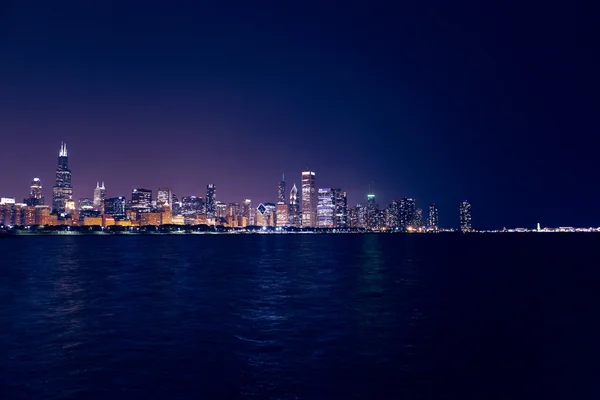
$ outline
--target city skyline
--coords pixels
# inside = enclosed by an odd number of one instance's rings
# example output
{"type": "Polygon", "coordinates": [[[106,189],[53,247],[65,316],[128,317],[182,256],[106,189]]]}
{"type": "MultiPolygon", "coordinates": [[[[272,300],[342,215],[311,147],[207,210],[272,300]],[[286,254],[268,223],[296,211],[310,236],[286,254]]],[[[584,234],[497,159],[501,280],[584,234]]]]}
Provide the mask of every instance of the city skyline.
{"type": "MultiPolygon", "coordinates": [[[[368,192],[366,206],[358,203],[353,207],[348,205],[347,193],[339,188],[317,188],[315,171],[301,171],[301,196],[299,202],[297,188],[294,183],[286,202],[285,173],[277,186],[277,204],[262,201],[256,208],[252,208],[250,199],[244,200],[244,208],[237,202],[226,203],[216,197],[216,184],[207,184],[205,197],[190,195],[181,196],[181,201],[170,188],[158,187],[154,196],[154,189],[132,188],[129,201],[125,196],[107,198],[107,189],[104,182],[97,181],[92,198],[84,197],[77,199],[73,196],[72,173],[70,169],[66,143],[62,142],[60,147],[53,196],[52,207],[44,205],[43,186],[40,178],[34,178],[31,184],[29,197],[20,202],[14,197],[2,197],[1,222],[7,225],[33,224],[32,220],[24,216],[29,213],[40,225],[42,220],[50,224],[77,224],[81,223],[106,225],[106,218],[110,218],[109,224],[117,220],[133,222],[140,224],[173,224],[178,217],[177,224],[195,225],[199,224],[220,225],[221,221],[234,227],[251,225],[281,227],[324,228],[364,228],[372,230],[389,229],[399,229],[405,231],[438,230],[438,210],[431,204],[426,224],[423,218],[423,211],[415,206],[415,200],[407,198],[392,201],[389,205],[379,206],[374,193],[368,192]],[[54,222],[40,215],[41,211],[53,214],[54,222]]],[[[469,205],[469,227],[465,230],[463,200],[460,210],[460,223],[462,231],[470,231],[471,214],[469,205]]]]}
{"type": "Polygon", "coordinates": [[[417,3],[367,7],[351,1],[340,14],[339,5],[325,1],[317,7],[281,3],[270,8],[268,15],[249,3],[230,5],[191,5],[149,4],[137,9],[85,3],[58,6],[50,3],[18,2],[5,10],[0,55],[0,129],[2,141],[0,192],[18,198],[27,197],[27,184],[35,177],[42,179],[47,204],[51,204],[50,188],[55,184],[55,147],[61,141],[68,142],[74,198],[93,197],[94,182],[104,181],[110,196],[127,195],[132,187],[170,187],[176,193],[204,196],[206,184],[215,184],[219,198],[240,201],[245,197],[278,203],[272,191],[284,172],[288,187],[301,185],[296,172],[308,169],[317,172],[317,187],[343,188],[350,203],[365,203],[370,184],[381,205],[403,197],[416,198],[425,215],[430,202],[438,205],[441,226],[456,225],[455,204],[465,198],[471,200],[477,227],[534,226],[538,221],[553,226],[600,225],[600,189],[596,187],[595,146],[589,144],[589,133],[598,130],[594,116],[598,78],[584,41],[590,36],[577,24],[545,24],[532,30],[530,19],[540,11],[531,4],[521,5],[519,14],[492,3],[479,7],[443,6],[444,13],[429,5],[417,3]]]}

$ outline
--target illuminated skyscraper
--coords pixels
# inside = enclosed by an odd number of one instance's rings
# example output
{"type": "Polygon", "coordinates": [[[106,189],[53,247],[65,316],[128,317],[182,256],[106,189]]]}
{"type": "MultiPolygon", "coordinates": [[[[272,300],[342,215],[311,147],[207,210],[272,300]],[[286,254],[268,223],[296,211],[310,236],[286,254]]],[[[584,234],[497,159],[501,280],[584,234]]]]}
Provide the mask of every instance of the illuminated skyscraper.
{"type": "Polygon", "coordinates": [[[439,223],[438,210],[435,204],[430,204],[429,209],[428,224],[427,228],[430,230],[437,231],[439,228],[439,223]]]}
{"type": "Polygon", "coordinates": [[[152,191],[147,189],[140,188],[132,189],[131,207],[135,209],[147,209],[149,210],[152,206],[152,191]]]}
{"type": "Polygon", "coordinates": [[[409,229],[409,228],[413,229],[414,228],[416,208],[416,203],[414,199],[410,198],[403,198],[400,203],[400,226],[401,230],[405,231],[409,229]]]}
{"type": "Polygon", "coordinates": [[[171,190],[167,188],[159,188],[157,191],[157,201],[156,199],[157,207],[160,209],[166,205],[172,208],[173,196],[171,190]]]}
{"type": "Polygon", "coordinates": [[[334,228],[334,203],[333,192],[331,188],[324,188],[322,189],[318,189],[317,219],[317,227],[322,228],[334,228]]]}
{"type": "Polygon", "coordinates": [[[285,204],[286,200],[285,199],[286,194],[285,191],[286,187],[285,183],[285,179],[284,175],[282,175],[282,179],[278,186],[278,204],[285,204]]]}
{"type": "Polygon", "coordinates": [[[82,211],[83,210],[88,211],[93,210],[93,200],[89,198],[80,198],[78,202],[78,210],[82,211]]]}
{"type": "Polygon", "coordinates": [[[302,216],[301,214],[302,222],[302,227],[316,227],[316,217],[317,195],[315,183],[315,172],[311,171],[304,171],[302,174],[302,216]]]}
{"type": "Polygon", "coordinates": [[[471,204],[465,200],[460,204],[460,226],[462,232],[468,232],[472,230],[471,204]]]}
{"type": "Polygon", "coordinates": [[[421,208],[417,208],[415,211],[415,215],[413,227],[416,229],[422,228],[423,224],[423,211],[421,208]]]}
{"type": "Polygon", "coordinates": [[[121,218],[125,218],[126,212],[126,201],[125,197],[115,197],[113,198],[107,198],[104,202],[105,214],[111,215],[116,219],[121,218]]]}
{"type": "Polygon", "coordinates": [[[398,200],[393,200],[391,204],[389,205],[388,210],[387,226],[392,229],[396,229],[401,227],[401,220],[402,210],[401,206],[402,202],[398,200]]]}
{"type": "Polygon", "coordinates": [[[29,198],[24,201],[27,205],[31,206],[42,205],[44,204],[44,197],[42,191],[42,184],[40,178],[34,178],[31,184],[30,189],[30,193],[29,198]]]}
{"type": "Polygon", "coordinates": [[[348,219],[349,227],[354,228],[358,228],[359,224],[358,211],[356,207],[353,207],[348,210],[348,219]]]}
{"type": "Polygon", "coordinates": [[[207,217],[211,218],[215,217],[215,204],[216,188],[214,184],[208,184],[207,186],[206,199],[206,211],[207,217]]]}
{"type": "Polygon", "coordinates": [[[52,209],[54,213],[65,214],[66,212],[66,202],[72,200],[73,190],[71,181],[72,179],[72,174],[68,166],[68,160],[67,147],[65,143],[62,142],[58,160],[58,167],[56,171],[56,182],[53,188],[53,202],[52,209]]]}
{"type": "Polygon", "coordinates": [[[251,204],[251,199],[245,199],[242,204],[241,207],[241,215],[246,218],[246,222],[249,226],[250,224],[251,204]]]}
{"type": "Polygon", "coordinates": [[[297,193],[298,195],[298,190],[295,184],[294,184],[290,192],[288,224],[292,227],[301,227],[301,222],[299,208],[298,198],[297,193]]]}
{"type": "Polygon", "coordinates": [[[180,210],[183,215],[204,214],[206,213],[205,205],[203,197],[191,196],[183,196],[181,204],[181,210],[180,210]]]}
{"type": "Polygon", "coordinates": [[[103,214],[104,202],[106,198],[106,189],[103,181],[101,186],[99,182],[97,182],[97,186],[94,190],[94,197],[93,204],[94,210],[99,211],[103,214]]]}
{"type": "Polygon", "coordinates": [[[348,217],[347,200],[347,196],[346,192],[339,189],[333,189],[334,213],[334,228],[344,228],[348,227],[348,217]]]}
{"type": "Polygon", "coordinates": [[[225,219],[227,215],[227,206],[228,205],[221,201],[216,200],[218,201],[215,201],[215,216],[217,219],[221,219],[221,218],[225,219]]]}
{"type": "Polygon", "coordinates": [[[289,211],[290,207],[288,204],[282,203],[278,203],[276,206],[276,214],[275,218],[277,227],[282,227],[289,226],[289,211]]]}
{"type": "Polygon", "coordinates": [[[377,228],[377,216],[378,206],[376,202],[375,195],[373,194],[367,194],[366,219],[366,228],[373,229],[377,228]]]}

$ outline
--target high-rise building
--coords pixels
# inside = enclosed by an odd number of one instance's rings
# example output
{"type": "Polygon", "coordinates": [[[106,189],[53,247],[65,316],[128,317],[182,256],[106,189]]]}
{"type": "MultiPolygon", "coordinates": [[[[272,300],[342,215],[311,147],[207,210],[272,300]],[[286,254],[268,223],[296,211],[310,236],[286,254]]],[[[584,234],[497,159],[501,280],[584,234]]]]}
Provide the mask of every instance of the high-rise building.
{"type": "Polygon", "coordinates": [[[435,204],[430,204],[429,209],[428,222],[427,226],[428,230],[437,231],[439,228],[439,221],[438,210],[435,204]]]}
{"type": "Polygon", "coordinates": [[[403,198],[400,203],[400,226],[401,230],[406,231],[414,228],[416,208],[416,203],[414,199],[410,198],[403,198]]]}
{"type": "Polygon", "coordinates": [[[42,191],[42,184],[40,178],[34,178],[31,184],[30,189],[30,193],[29,198],[24,200],[24,204],[25,203],[30,206],[43,205],[44,203],[44,197],[42,191]]]}
{"type": "Polygon", "coordinates": [[[374,194],[371,193],[367,195],[366,218],[366,227],[369,229],[373,229],[377,228],[376,214],[379,209],[377,202],[376,204],[376,199],[374,194]]]}
{"type": "Polygon", "coordinates": [[[301,225],[299,206],[298,199],[298,190],[295,184],[294,184],[290,192],[289,202],[289,206],[288,225],[292,227],[300,227],[301,225]]]}
{"type": "Polygon", "coordinates": [[[135,209],[145,209],[149,210],[152,206],[152,191],[147,189],[140,188],[136,188],[132,190],[131,207],[135,209]]]}
{"type": "Polygon", "coordinates": [[[14,221],[15,205],[16,203],[14,198],[0,198],[0,225],[14,225],[14,221]]]}
{"type": "Polygon", "coordinates": [[[315,172],[311,171],[303,171],[302,174],[302,215],[301,214],[302,227],[316,227],[316,217],[317,195],[315,180],[315,172]]]}
{"type": "Polygon", "coordinates": [[[208,184],[207,186],[206,199],[206,211],[207,217],[212,218],[215,216],[215,204],[216,188],[214,184],[208,184]]]}
{"type": "Polygon", "coordinates": [[[391,204],[389,205],[388,210],[387,222],[387,226],[392,229],[399,229],[402,225],[401,221],[402,211],[402,202],[398,200],[393,200],[391,204]]]}
{"type": "Polygon", "coordinates": [[[93,200],[90,198],[80,198],[78,202],[78,210],[80,211],[84,210],[87,211],[92,210],[94,209],[93,204],[93,200]]]}
{"type": "Polygon", "coordinates": [[[324,188],[322,189],[318,189],[317,219],[317,226],[320,228],[334,228],[334,201],[333,192],[331,188],[324,188]]]}
{"type": "Polygon", "coordinates": [[[115,197],[113,198],[107,198],[104,202],[104,206],[105,214],[112,215],[116,219],[125,218],[126,214],[126,197],[115,197]]]}
{"type": "Polygon", "coordinates": [[[348,227],[348,217],[347,200],[347,196],[346,192],[339,189],[333,189],[334,213],[334,228],[344,228],[348,227]]]}
{"type": "Polygon", "coordinates": [[[289,226],[289,210],[290,206],[287,204],[279,202],[276,206],[276,226],[278,227],[282,227],[289,226]]]}
{"type": "Polygon", "coordinates": [[[415,211],[415,217],[413,226],[415,229],[419,229],[423,227],[423,211],[421,208],[417,208],[415,211]]]}
{"type": "Polygon", "coordinates": [[[245,199],[242,204],[241,207],[241,216],[246,218],[246,221],[249,226],[250,222],[251,206],[251,199],[245,199]]]}
{"type": "Polygon", "coordinates": [[[460,226],[462,232],[468,232],[472,230],[471,204],[467,200],[463,200],[460,206],[460,226]]]}
{"type": "Polygon", "coordinates": [[[276,204],[285,204],[286,202],[285,198],[286,194],[285,191],[286,187],[285,183],[285,179],[284,175],[282,175],[282,179],[278,186],[278,203],[276,204]]]}
{"type": "Polygon", "coordinates": [[[351,228],[357,228],[359,227],[358,214],[356,206],[348,209],[348,226],[351,228]]]}
{"type": "Polygon", "coordinates": [[[24,208],[23,223],[25,225],[34,225],[36,224],[35,219],[35,214],[36,207],[34,206],[28,206],[24,208]]]}
{"type": "Polygon", "coordinates": [[[191,196],[183,196],[181,204],[181,210],[180,210],[183,215],[204,214],[206,213],[205,208],[205,203],[203,197],[191,196]]]}
{"type": "Polygon", "coordinates": [[[66,202],[72,199],[73,192],[72,181],[72,173],[68,166],[68,160],[67,147],[65,143],[62,142],[58,160],[58,167],[56,171],[56,182],[53,188],[53,202],[52,209],[54,213],[62,214],[66,214],[66,202]]]}
{"type": "Polygon", "coordinates": [[[367,207],[361,204],[357,204],[356,207],[356,211],[358,219],[358,227],[361,228],[366,228],[367,226],[367,207]]]}
{"type": "Polygon", "coordinates": [[[167,206],[172,207],[172,198],[173,196],[171,190],[167,188],[159,188],[157,191],[156,206],[160,209],[166,205],[167,206]]]}
{"type": "Polygon", "coordinates": [[[276,204],[272,203],[264,203],[264,206],[266,210],[265,215],[266,213],[267,221],[267,226],[275,227],[276,223],[276,204]]]}
{"type": "Polygon", "coordinates": [[[227,214],[226,212],[227,208],[227,205],[223,202],[219,200],[215,201],[215,216],[217,219],[226,218],[227,214]]]}
{"type": "Polygon", "coordinates": [[[94,210],[99,211],[103,213],[104,206],[104,202],[106,198],[106,189],[103,181],[101,186],[99,182],[97,182],[97,186],[94,190],[94,194],[93,203],[94,210]]]}
{"type": "Polygon", "coordinates": [[[264,227],[269,225],[268,224],[267,209],[266,208],[261,202],[258,207],[256,209],[256,226],[260,226],[264,227]]]}

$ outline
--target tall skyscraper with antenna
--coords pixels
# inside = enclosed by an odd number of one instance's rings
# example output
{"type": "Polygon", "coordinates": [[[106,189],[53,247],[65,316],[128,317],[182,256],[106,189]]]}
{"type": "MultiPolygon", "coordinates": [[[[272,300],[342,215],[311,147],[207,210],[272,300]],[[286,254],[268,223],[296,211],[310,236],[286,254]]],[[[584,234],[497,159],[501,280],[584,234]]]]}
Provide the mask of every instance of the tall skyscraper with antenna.
{"type": "Polygon", "coordinates": [[[315,172],[311,171],[302,171],[302,205],[301,209],[302,215],[301,214],[302,227],[316,227],[317,189],[316,191],[315,176],[315,172]]]}
{"type": "Polygon", "coordinates": [[[285,190],[286,188],[285,181],[285,177],[283,173],[282,175],[282,179],[278,186],[278,197],[277,204],[285,204],[286,202],[285,198],[286,196],[285,190]]]}
{"type": "Polygon", "coordinates": [[[62,214],[66,214],[66,204],[68,201],[72,201],[73,194],[72,179],[72,173],[68,166],[68,156],[66,143],[62,142],[58,160],[58,167],[56,171],[56,182],[53,188],[53,198],[52,209],[54,213],[62,214]]]}
{"type": "Polygon", "coordinates": [[[104,210],[104,204],[106,197],[106,189],[103,181],[101,186],[99,182],[97,182],[97,186],[94,190],[94,194],[93,203],[94,210],[103,212],[104,210]]]}

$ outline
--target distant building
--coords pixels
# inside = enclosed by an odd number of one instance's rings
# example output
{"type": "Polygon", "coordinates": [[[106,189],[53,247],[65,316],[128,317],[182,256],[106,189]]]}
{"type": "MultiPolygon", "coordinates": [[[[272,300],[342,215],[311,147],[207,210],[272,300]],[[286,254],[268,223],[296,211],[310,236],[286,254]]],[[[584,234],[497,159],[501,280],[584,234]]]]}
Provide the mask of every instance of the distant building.
{"type": "Polygon", "coordinates": [[[285,204],[286,202],[285,195],[286,197],[285,189],[286,191],[285,179],[284,175],[282,175],[282,179],[278,186],[278,204],[285,204]]]}
{"type": "Polygon", "coordinates": [[[36,223],[35,217],[36,213],[36,207],[34,206],[28,206],[24,208],[23,223],[25,225],[35,225],[36,223]]]}
{"type": "Polygon", "coordinates": [[[51,208],[45,205],[35,206],[35,224],[38,225],[50,225],[51,223],[50,218],[51,212],[51,208]]]}
{"type": "Polygon", "coordinates": [[[146,212],[140,214],[140,226],[160,226],[162,221],[161,218],[161,213],[155,212],[146,212]]]}
{"type": "Polygon", "coordinates": [[[460,226],[462,232],[468,232],[472,230],[471,204],[465,200],[460,204],[460,226]]]}
{"type": "Polygon", "coordinates": [[[346,192],[339,189],[332,189],[333,194],[334,210],[334,228],[344,228],[348,227],[348,217],[347,200],[347,196],[346,192]]]}
{"type": "Polygon", "coordinates": [[[288,225],[292,227],[301,227],[301,222],[300,213],[298,199],[298,190],[295,184],[294,184],[290,192],[289,202],[288,221],[288,225]]]}
{"type": "Polygon", "coordinates": [[[393,200],[391,204],[388,207],[387,226],[392,229],[396,229],[402,226],[401,220],[402,222],[402,210],[401,206],[402,202],[398,200],[393,200]]]}
{"type": "Polygon", "coordinates": [[[267,210],[265,206],[261,203],[260,203],[258,207],[256,209],[256,226],[260,226],[264,227],[268,226],[268,221],[267,210]]]}
{"type": "Polygon", "coordinates": [[[438,210],[435,204],[430,204],[429,209],[428,222],[427,226],[428,230],[436,231],[439,230],[439,221],[438,210]]]}
{"type": "Polygon", "coordinates": [[[241,207],[241,216],[245,218],[246,218],[246,223],[250,225],[250,217],[252,210],[251,204],[251,199],[245,199],[242,204],[241,207]]]}
{"type": "Polygon", "coordinates": [[[167,188],[159,188],[157,191],[157,195],[156,202],[157,208],[161,209],[162,207],[166,205],[172,208],[173,204],[172,203],[173,196],[171,190],[167,188]]]}
{"type": "Polygon", "coordinates": [[[215,218],[219,219],[224,218],[226,218],[227,205],[221,201],[215,201],[215,218]]]}
{"type": "Polygon", "coordinates": [[[348,210],[348,221],[349,227],[354,228],[358,228],[359,226],[359,222],[358,211],[356,207],[353,207],[348,210]]]}
{"type": "Polygon", "coordinates": [[[72,181],[72,173],[68,166],[68,160],[67,147],[65,143],[62,142],[58,160],[58,167],[56,171],[56,182],[53,188],[53,198],[52,211],[59,214],[66,214],[66,202],[72,199],[73,192],[72,181]]]}
{"type": "Polygon", "coordinates": [[[311,171],[302,171],[302,216],[301,214],[302,221],[302,227],[316,227],[316,221],[317,195],[315,180],[315,172],[311,171]]]}
{"type": "Polygon", "coordinates": [[[30,194],[28,198],[23,201],[29,206],[35,206],[44,204],[44,198],[42,190],[42,184],[40,178],[34,178],[31,184],[30,189],[30,194]]]}
{"type": "Polygon", "coordinates": [[[410,198],[403,198],[400,203],[400,226],[401,230],[406,231],[414,228],[416,211],[416,203],[414,199],[410,198]]]}
{"type": "Polygon", "coordinates": [[[278,203],[276,206],[276,226],[278,227],[282,227],[289,226],[289,210],[290,206],[288,204],[282,203],[278,203]]]}
{"type": "Polygon", "coordinates": [[[377,229],[377,212],[379,209],[378,205],[376,202],[375,195],[371,193],[367,195],[366,218],[366,227],[370,229],[377,229]]]}
{"type": "Polygon", "coordinates": [[[104,200],[104,204],[105,214],[111,215],[116,219],[125,218],[126,214],[126,197],[114,197],[112,198],[108,198],[104,200]]]}
{"type": "Polygon", "coordinates": [[[318,189],[317,217],[317,227],[322,228],[334,228],[334,203],[333,192],[331,188],[324,188],[322,189],[318,189]]]}
{"type": "Polygon", "coordinates": [[[90,198],[80,198],[78,202],[78,210],[81,211],[87,211],[92,210],[94,209],[93,204],[93,200],[90,198]]]}
{"type": "Polygon", "coordinates": [[[152,205],[152,191],[147,189],[140,188],[136,188],[132,190],[131,207],[135,209],[151,209],[152,205]]]}
{"type": "Polygon", "coordinates": [[[83,221],[83,225],[86,226],[103,226],[103,218],[100,216],[96,217],[84,217],[83,221]]]}
{"type": "Polygon", "coordinates": [[[203,197],[191,196],[183,196],[182,199],[180,211],[183,215],[200,214],[206,214],[205,203],[203,197]]]}
{"type": "Polygon", "coordinates": [[[102,213],[104,212],[104,202],[106,198],[106,189],[103,181],[101,186],[99,182],[97,182],[97,185],[94,191],[93,206],[94,210],[99,211],[102,213]]]}
{"type": "Polygon", "coordinates": [[[264,203],[264,206],[266,210],[267,220],[267,226],[273,227],[276,226],[276,204],[270,203],[264,203]]]}
{"type": "Polygon", "coordinates": [[[423,211],[421,208],[417,208],[415,211],[415,215],[413,227],[416,229],[419,229],[423,227],[423,211]]]}
{"type": "Polygon", "coordinates": [[[206,199],[206,211],[207,217],[211,218],[215,217],[215,204],[216,188],[214,184],[208,184],[207,186],[206,199]]]}

